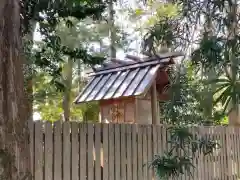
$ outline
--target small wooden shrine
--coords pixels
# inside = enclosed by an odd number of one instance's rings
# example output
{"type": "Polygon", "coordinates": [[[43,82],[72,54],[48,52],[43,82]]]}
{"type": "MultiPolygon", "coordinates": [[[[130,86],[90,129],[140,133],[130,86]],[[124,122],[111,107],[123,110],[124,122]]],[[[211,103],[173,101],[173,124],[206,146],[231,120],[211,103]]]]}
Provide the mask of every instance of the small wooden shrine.
{"type": "Polygon", "coordinates": [[[169,65],[174,64],[174,59],[182,55],[181,53],[174,53],[158,54],[141,58],[128,54],[124,60],[114,59],[109,60],[103,63],[101,67],[93,68],[94,73],[90,73],[91,79],[83,90],[75,100],[75,103],[85,103],[98,100],[100,108],[100,122],[117,123],[127,123],[150,124],[158,124],[160,121],[159,115],[160,115],[158,104],[159,101],[164,101],[168,99],[167,92],[166,90],[170,83],[168,74],[169,65]]]}

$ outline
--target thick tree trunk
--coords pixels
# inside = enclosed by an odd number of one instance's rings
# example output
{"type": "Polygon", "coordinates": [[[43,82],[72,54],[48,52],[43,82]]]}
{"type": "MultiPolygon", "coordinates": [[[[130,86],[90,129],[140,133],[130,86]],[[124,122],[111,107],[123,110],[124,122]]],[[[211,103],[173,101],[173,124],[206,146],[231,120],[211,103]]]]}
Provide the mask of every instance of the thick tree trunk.
{"type": "Polygon", "coordinates": [[[15,0],[1,0],[0,3],[0,70],[0,180],[17,180],[21,179],[25,176],[30,175],[29,169],[30,165],[30,156],[28,144],[28,132],[26,114],[26,107],[24,106],[26,102],[24,91],[24,82],[22,65],[21,50],[20,19],[20,12],[19,1],[15,0]]]}
{"type": "MultiPolygon", "coordinates": [[[[237,42],[236,37],[238,33],[237,25],[238,23],[238,8],[239,8],[237,0],[233,0],[231,5],[229,5],[229,13],[228,15],[231,20],[231,25],[228,30],[229,32],[229,37],[232,42],[231,45],[230,59],[230,73],[232,77],[233,80],[235,80],[239,78],[238,75],[238,61],[236,55],[235,56],[237,49],[237,42]]],[[[232,101],[230,106],[229,109],[231,109],[229,116],[228,115],[230,125],[240,125],[240,121],[239,102],[236,102],[232,101]]]]}
{"type": "Polygon", "coordinates": [[[26,84],[27,100],[28,98],[27,105],[27,111],[28,115],[27,116],[29,120],[33,120],[33,74],[34,76],[33,71],[32,56],[31,52],[33,45],[33,41],[34,33],[36,28],[37,22],[33,20],[30,20],[30,24],[31,28],[29,32],[25,35],[24,39],[28,45],[29,52],[25,53],[26,58],[27,60],[25,64],[26,69],[25,76],[26,84]]]}
{"type": "Polygon", "coordinates": [[[109,0],[108,6],[109,16],[108,24],[109,26],[109,30],[110,46],[110,55],[109,53],[110,58],[116,58],[116,30],[114,20],[114,13],[113,0],[109,0]]]}
{"type": "Polygon", "coordinates": [[[68,57],[68,61],[66,65],[67,66],[66,71],[65,87],[66,86],[64,93],[63,102],[64,119],[64,121],[69,121],[70,117],[70,108],[71,100],[70,96],[71,97],[72,81],[72,74],[73,64],[73,60],[69,58],[68,57]]]}

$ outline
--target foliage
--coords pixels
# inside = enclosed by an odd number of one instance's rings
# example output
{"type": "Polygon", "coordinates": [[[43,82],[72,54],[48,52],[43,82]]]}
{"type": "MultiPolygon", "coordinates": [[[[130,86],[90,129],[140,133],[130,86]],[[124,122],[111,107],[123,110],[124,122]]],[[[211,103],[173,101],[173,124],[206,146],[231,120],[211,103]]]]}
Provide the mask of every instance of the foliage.
{"type": "MultiPolygon", "coordinates": [[[[178,118],[178,121],[189,119],[192,124],[193,118],[186,118],[186,112],[194,112],[193,119],[208,119],[209,122],[221,123],[221,119],[232,111],[237,111],[239,103],[239,53],[239,41],[238,28],[239,17],[236,12],[239,8],[239,4],[234,1],[193,1],[180,0],[171,2],[178,9],[176,15],[160,18],[148,29],[143,39],[143,51],[154,53],[161,51],[164,46],[165,51],[169,49],[174,50],[183,50],[186,55],[191,61],[191,66],[194,70],[194,74],[186,74],[187,79],[183,85],[176,88],[173,87],[175,93],[171,93],[171,101],[168,105],[172,102],[172,110],[169,110],[172,116],[179,117],[184,114],[185,118],[178,118]],[[179,103],[173,102],[176,94],[181,94],[182,99],[185,99],[184,104],[191,104],[184,107],[179,110],[179,103]],[[185,96],[180,88],[187,88],[185,96]]],[[[173,118],[173,122],[176,123],[176,118],[173,118]]],[[[169,116],[168,111],[164,116],[169,116]]],[[[164,4],[159,1],[158,4],[164,4]]],[[[167,5],[170,3],[164,3],[167,5]]]]}
{"type": "Polygon", "coordinates": [[[219,124],[221,120],[225,115],[221,108],[216,106],[212,107],[213,102],[209,98],[208,94],[212,92],[205,86],[203,81],[201,81],[196,77],[193,76],[194,73],[191,66],[183,64],[178,68],[170,72],[171,77],[171,81],[172,81],[168,90],[169,95],[170,99],[167,101],[160,104],[161,109],[161,114],[163,122],[167,124],[180,125],[189,124],[200,125],[219,124]]]}
{"type": "Polygon", "coordinates": [[[186,127],[179,126],[175,127],[171,127],[167,129],[167,133],[171,134],[170,135],[169,146],[170,147],[162,156],[156,155],[152,162],[148,165],[155,170],[156,174],[159,179],[168,179],[171,177],[174,179],[178,179],[180,175],[186,173],[192,175],[191,169],[195,168],[192,162],[195,155],[198,151],[202,152],[206,156],[212,153],[214,148],[219,148],[219,144],[206,137],[191,133],[186,127]]]}
{"type": "MultiPolygon", "coordinates": [[[[79,120],[86,121],[84,120],[97,121],[99,114],[98,104],[93,103],[82,105],[73,105],[72,103],[74,99],[85,84],[85,82],[79,82],[84,81],[82,77],[82,70],[89,67],[89,62],[96,56],[102,58],[107,55],[108,51],[107,46],[103,40],[103,39],[108,37],[108,25],[102,20],[95,21],[91,18],[87,18],[83,20],[79,20],[75,18],[70,18],[73,25],[74,26],[68,27],[63,19],[61,20],[55,28],[55,33],[61,40],[61,45],[68,48],[70,53],[61,54],[61,61],[54,62],[54,66],[55,66],[62,70],[54,77],[54,73],[49,74],[53,68],[49,65],[48,65],[43,69],[35,65],[38,61],[34,64],[35,69],[34,86],[34,100],[35,111],[40,112],[42,119],[53,121],[60,119],[63,113],[62,101],[63,97],[66,94],[67,88],[70,92],[70,120],[79,120]],[[69,60],[73,62],[72,73],[72,79],[70,83],[73,87],[69,87],[69,80],[66,79],[68,70],[68,64],[69,60]],[[92,56],[90,58],[78,56],[74,49],[85,49],[86,52],[92,56]]],[[[53,59],[55,60],[54,55],[55,54],[54,50],[49,48],[41,55],[41,59],[46,58],[50,61],[53,59]]],[[[122,31],[116,27],[118,33],[116,38],[118,47],[123,46],[125,42],[122,31]]],[[[37,44],[38,47],[45,46],[45,42],[41,42],[37,44]]],[[[38,52],[40,56],[39,50],[38,52]]]]}
{"type": "MultiPolygon", "coordinates": [[[[96,64],[102,62],[103,58],[99,58],[91,55],[84,47],[79,46],[76,48],[71,48],[62,44],[62,40],[56,33],[56,28],[60,22],[64,22],[66,26],[71,27],[74,25],[72,19],[77,18],[75,19],[81,20],[87,17],[99,18],[101,14],[105,8],[105,3],[98,1],[82,1],[72,0],[64,1],[66,0],[48,1],[42,0],[38,1],[34,0],[29,0],[25,1],[21,1],[22,29],[23,36],[28,34],[34,31],[33,23],[34,24],[38,23],[39,27],[39,31],[42,37],[42,42],[40,47],[30,54],[32,58],[28,58],[30,62],[28,63],[33,65],[32,70],[39,68],[44,71],[49,73],[49,75],[53,77],[52,82],[58,88],[62,89],[65,87],[57,80],[61,72],[61,66],[57,66],[58,62],[64,62],[62,57],[66,55],[76,59],[77,58],[82,59],[84,63],[89,64],[96,64]]],[[[32,44],[31,40],[27,39],[26,45],[32,49],[32,44]]],[[[30,70],[28,75],[32,75],[30,70]]]]}

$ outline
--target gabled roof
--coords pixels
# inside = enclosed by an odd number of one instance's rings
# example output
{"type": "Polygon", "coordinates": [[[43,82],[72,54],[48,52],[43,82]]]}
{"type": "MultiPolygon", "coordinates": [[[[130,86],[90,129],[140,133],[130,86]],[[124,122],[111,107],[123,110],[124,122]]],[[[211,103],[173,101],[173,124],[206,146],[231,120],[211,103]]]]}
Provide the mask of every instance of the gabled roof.
{"type": "Polygon", "coordinates": [[[86,102],[102,100],[120,98],[120,97],[137,96],[143,94],[151,85],[156,76],[158,69],[163,67],[170,63],[174,57],[182,55],[178,53],[172,53],[170,54],[166,54],[148,57],[142,59],[137,57],[128,55],[126,57],[131,60],[129,61],[118,60],[114,59],[104,63],[102,67],[96,68],[94,73],[89,75],[93,77],[91,79],[83,90],[78,96],[75,100],[75,103],[79,103],[86,102]]]}

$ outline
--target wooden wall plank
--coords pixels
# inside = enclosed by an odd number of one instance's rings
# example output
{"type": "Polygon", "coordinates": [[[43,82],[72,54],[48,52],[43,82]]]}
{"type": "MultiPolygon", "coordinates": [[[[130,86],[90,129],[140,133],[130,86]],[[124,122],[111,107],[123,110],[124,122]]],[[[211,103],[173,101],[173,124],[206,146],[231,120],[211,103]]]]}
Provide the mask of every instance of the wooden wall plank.
{"type": "Polygon", "coordinates": [[[132,164],[133,166],[132,161],[132,125],[128,125],[126,128],[126,134],[127,140],[126,144],[127,154],[127,180],[132,180],[132,164]]]}
{"type": "Polygon", "coordinates": [[[108,136],[109,138],[109,133],[108,124],[103,124],[103,180],[111,180],[107,178],[109,177],[109,141],[108,136]]]}
{"type": "MultiPolygon", "coordinates": [[[[153,142],[152,139],[153,141],[152,134],[152,125],[148,125],[147,128],[147,147],[148,147],[147,151],[148,155],[147,154],[148,158],[147,157],[148,161],[147,163],[150,162],[152,162],[153,158],[153,151],[152,146],[153,142]]],[[[153,172],[151,168],[148,168],[148,178],[150,180],[153,178],[153,172]]],[[[148,167],[148,163],[147,166],[148,167]]]]}
{"type": "Polygon", "coordinates": [[[62,126],[60,121],[56,121],[58,122],[54,123],[54,180],[62,180],[62,149],[62,126]]]}
{"type": "Polygon", "coordinates": [[[224,172],[221,170],[224,168],[223,163],[224,163],[223,161],[223,157],[222,142],[222,127],[218,127],[217,129],[218,135],[218,139],[219,137],[218,142],[220,146],[218,150],[219,154],[219,166],[220,170],[219,168],[220,173],[220,177],[223,178],[224,176],[224,172]]]}
{"type": "Polygon", "coordinates": [[[70,160],[71,160],[70,155],[71,157],[71,152],[70,135],[70,123],[68,122],[64,122],[63,125],[63,180],[70,180],[71,176],[70,165],[71,165],[70,160]]]}
{"type": "Polygon", "coordinates": [[[102,169],[101,171],[102,162],[101,162],[102,160],[101,153],[102,155],[101,150],[102,150],[101,145],[101,136],[102,138],[101,129],[101,124],[95,124],[95,134],[94,132],[95,140],[94,146],[95,148],[95,165],[94,163],[95,167],[95,180],[97,180],[101,178],[102,176],[102,169]]]}
{"type": "Polygon", "coordinates": [[[29,133],[29,139],[30,155],[30,168],[33,179],[34,179],[34,170],[35,172],[34,167],[34,123],[33,121],[29,121],[28,123],[29,133]]]}
{"type": "Polygon", "coordinates": [[[133,180],[138,180],[137,173],[138,168],[137,163],[138,165],[138,161],[137,156],[138,158],[137,152],[138,148],[137,143],[137,127],[138,126],[134,125],[132,127],[132,166],[133,164],[132,169],[132,174],[133,172],[132,176],[133,180]]]}
{"type": "Polygon", "coordinates": [[[126,126],[125,124],[121,124],[121,180],[125,180],[127,179],[126,176],[126,126]]]}
{"type": "Polygon", "coordinates": [[[147,179],[148,179],[148,167],[147,165],[148,161],[147,157],[148,151],[147,147],[148,149],[147,142],[147,128],[145,125],[143,128],[143,176],[144,180],[147,179]]]}
{"type": "Polygon", "coordinates": [[[79,146],[78,123],[76,122],[72,122],[71,125],[71,179],[74,180],[80,180],[79,177],[79,169],[78,171],[79,165],[79,146]]]}
{"type": "Polygon", "coordinates": [[[119,124],[115,124],[115,179],[118,180],[116,179],[121,179],[121,158],[120,149],[121,145],[120,147],[121,139],[120,130],[120,126],[119,124]]]}
{"type": "Polygon", "coordinates": [[[231,158],[230,154],[231,150],[230,137],[230,128],[228,127],[226,127],[226,156],[227,162],[226,160],[227,164],[227,175],[229,180],[231,180],[230,175],[231,177],[231,169],[232,171],[231,166],[231,158]]]}
{"type": "Polygon", "coordinates": [[[87,134],[87,128],[86,124],[82,123],[81,123],[79,127],[80,144],[79,145],[80,159],[79,163],[80,161],[80,169],[79,167],[80,175],[80,180],[87,180],[87,167],[86,169],[87,165],[87,157],[86,159],[87,153],[87,140],[86,142],[87,134]]]}
{"type": "Polygon", "coordinates": [[[87,146],[88,150],[87,148],[87,174],[88,180],[94,180],[94,168],[93,153],[93,149],[94,141],[93,137],[94,133],[94,129],[93,124],[89,124],[91,123],[87,124],[87,131],[88,129],[87,136],[87,142],[88,140],[87,146]]]}
{"type": "Polygon", "coordinates": [[[115,133],[114,128],[114,124],[109,124],[109,180],[114,179],[115,167],[114,165],[115,157],[114,158],[115,154],[114,149],[115,151],[114,144],[114,133],[115,135],[114,131],[115,133]]]}
{"type": "Polygon", "coordinates": [[[38,121],[35,124],[35,152],[34,150],[35,156],[34,154],[35,160],[35,171],[34,176],[35,180],[43,180],[43,148],[44,144],[43,143],[43,139],[42,122],[38,121]]]}
{"type": "Polygon", "coordinates": [[[53,178],[53,134],[52,123],[48,122],[47,122],[43,125],[45,125],[45,136],[44,140],[45,142],[44,147],[45,145],[44,158],[44,172],[45,180],[52,180],[53,178]]]}
{"type": "Polygon", "coordinates": [[[238,162],[237,159],[238,161],[237,152],[237,142],[238,144],[237,139],[237,128],[235,127],[233,127],[233,131],[232,133],[233,139],[234,151],[233,149],[234,157],[234,178],[237,179],[238,177],[238,172],[237,174],[238,169],[237,171],[238,166],[238,162]]]}
{"type": "Polygon", "coordinates": [[[240,176],[240,131],[239,127],[237,128],[235,129],[237,129],[236,132],[236,138],[237,150],[236,148],[237,154],[237,173],[239,178],[240,176]]]}

